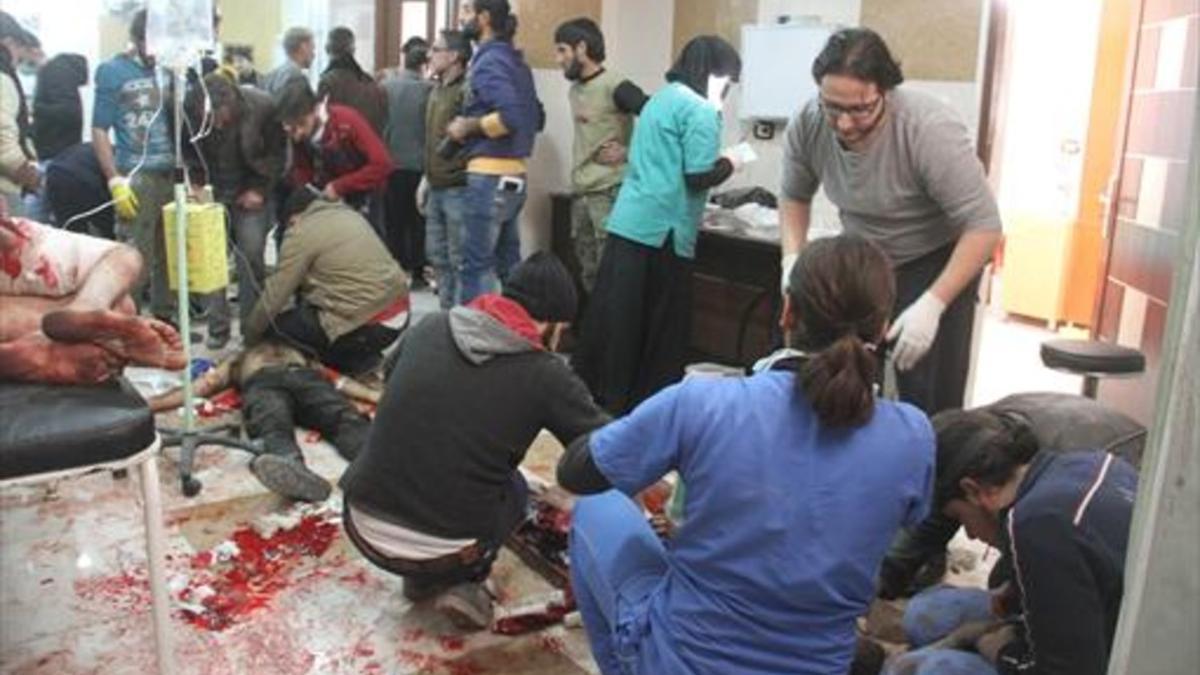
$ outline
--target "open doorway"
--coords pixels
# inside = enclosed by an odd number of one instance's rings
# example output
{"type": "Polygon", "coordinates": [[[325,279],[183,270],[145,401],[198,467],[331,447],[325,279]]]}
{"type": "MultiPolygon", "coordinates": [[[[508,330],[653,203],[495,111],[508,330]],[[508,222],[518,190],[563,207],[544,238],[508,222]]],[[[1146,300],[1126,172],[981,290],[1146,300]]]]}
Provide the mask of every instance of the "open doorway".
{"type": "Polygon", "coordinates": [[[988,159],[990,174],[1005,225],[1006,241],[992,303],[1011,316],[1043,322],[1053,331],[1062,324],[1091,328],[1103,258],[1103,240],[1119,136],[1118,122],[1126,97],[1126,61],[1133,25],[1129,0],[1062,0],[1050,4],[1036,0],[994,0],[993,20],[1003,22],[991,71],[986,76],[993,78],[991,155],[988,159]]]}
{"type": "Polygon", "coordinates": [[[1137,3],[1126,0],[1062,0],[1050,4],[1036,0],[990,0],[988,53],[985,61],[980,148],[1004,221],[1005,244],[997,259],[977,355],[971,402],[980,405],[1012,392],[1034,389],[1079,392],[1079,379],[1045,370],[1040,364],[1040,343],[1057,335],[1086,338],[1094,324],[1104,263],[1106,226],[1109,219],[1122,131],[1120,123],[1129,95],[1127,65],[1136,27],[1137,3]]]}
{"type": "Polygon", "coordinates": [[[453,15],[457,7],[454,0],[376,0],[376,11],[381,20],[376,22],[377,37],[376,57],[380,70],[399,66],[402,46],[413,37],[422,38],[432,43],[437,33],[453,24],[453,15]]]}

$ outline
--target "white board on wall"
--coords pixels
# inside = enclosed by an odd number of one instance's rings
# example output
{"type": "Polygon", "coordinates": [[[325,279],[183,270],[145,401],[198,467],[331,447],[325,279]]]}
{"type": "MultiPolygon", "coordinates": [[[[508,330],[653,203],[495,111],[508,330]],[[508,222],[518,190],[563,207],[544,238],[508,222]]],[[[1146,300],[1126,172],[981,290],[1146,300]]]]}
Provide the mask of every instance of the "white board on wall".
{"type": "Polygon", "coordinates": [[[816,23],[798,23],[779,25],[747,25],[742,27],[742,46],[743,68],[741,79],[742,93],[740,115],[742,119],[788,120],[810,99],[817,94],[818,89],[811,75],[812,64],[831,34],[829,27],[816,23]]]}

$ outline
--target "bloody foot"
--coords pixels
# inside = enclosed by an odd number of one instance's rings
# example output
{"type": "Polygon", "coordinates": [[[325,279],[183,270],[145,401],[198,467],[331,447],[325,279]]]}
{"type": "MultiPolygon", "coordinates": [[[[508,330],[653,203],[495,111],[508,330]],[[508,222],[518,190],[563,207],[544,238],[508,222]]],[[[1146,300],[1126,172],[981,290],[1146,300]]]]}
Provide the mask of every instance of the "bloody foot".
{"type": "Polygon", "coordinates": [[[101,346],[88,343],[71,344],[52,341],[44,336],[35,334],[0,345],[0,379],[10,379],[27,382],[68,385],[77,384],[99,384],[112,378],[124,368],[125,360],[101,346]]]}
{"type": "Polygon", "coordinates": [[[163,368],[169,370],[181,370],[187,366],[182,350],[182,341],[174,328],[159,320],[126,315],[110,310],[73,311],[63,310],[47,314],[42,320],[42,330],[51,339],[68,343],[90,343],[101,346],[135,365],[163,368]]]}

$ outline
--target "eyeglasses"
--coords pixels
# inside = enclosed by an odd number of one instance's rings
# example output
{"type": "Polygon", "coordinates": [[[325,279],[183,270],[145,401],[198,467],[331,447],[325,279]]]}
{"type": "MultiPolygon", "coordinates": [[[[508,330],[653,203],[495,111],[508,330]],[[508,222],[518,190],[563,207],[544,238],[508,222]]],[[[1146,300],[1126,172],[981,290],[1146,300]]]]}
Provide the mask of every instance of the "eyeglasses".
{"type": "Polygon", "coordinates": [[[865,121],[871,117],[885,98],[881,95],[871,102],[852,106],[843,106],[831,103],[823,99],[819,99],[819,104],[826,117],[831,121],[836,121],[843,115],[847,115],[854,121],[865,121]]]}

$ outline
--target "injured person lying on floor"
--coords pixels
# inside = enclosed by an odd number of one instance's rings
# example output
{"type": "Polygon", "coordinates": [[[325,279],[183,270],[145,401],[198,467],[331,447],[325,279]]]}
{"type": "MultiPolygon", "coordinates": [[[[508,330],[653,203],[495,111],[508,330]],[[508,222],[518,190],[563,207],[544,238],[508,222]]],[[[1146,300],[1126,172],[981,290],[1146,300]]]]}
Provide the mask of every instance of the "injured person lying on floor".
{"type": "Polygon", "coordinates": [[[181,340],[174,328],[160,321],[136,316],[135,305],[129,294],[142,272],[142,259],[135,250],[123,244],[63,230],[24,219],[8,217],[4,204],[0,201],[0,380],[64,384],[96,384],[115,377],[129,364],[176,370],[186,367],[181,340]]]}
{"type": "Polygon", "coordinates": [[[429,600],[458,627],[476,631],[492,623],[493,605],[484,585],[504,541],[526,518],[529,488],[518,468],[531,444],[543,428],[565,444],[603,424],[608,418],[595,404],[583,383],[553,351],[564,326],[576,316],[577,298],[571,277],[561,263],[549,253],[536,253],[512,270],[501,295],[482,295],[467,306],[429,316],[404,334],[366,447],[338,483],[344,492],[343,524],[348,537],[370,563],[404,578],[404,596],[415,602],[429,600]]]}
{"type": "MultiPolygon", "coordinates": [[[[265,487],[287,498],[310,502],[323,502],[332,491],[329,482],[309,469],[295,438],[295,427],[300,426],[320,432],[346,461],[353,461],[366,442],[371,421],[350,400],[377,405],[380,393],[356,381],[322,366],[297,349],[278,340],[270,339],[250,347],[212,369],[196,380],[194,390],[197,397],[209,397],[233,387],[241,393],[245,428],[250,437],[263,440],[265,452],[251,460],[251,471],[265,487]]],[[[149,399],[150,407],[155,413],[175,409],[184,404],[183,390],[177,389],[149,399]]]]}

